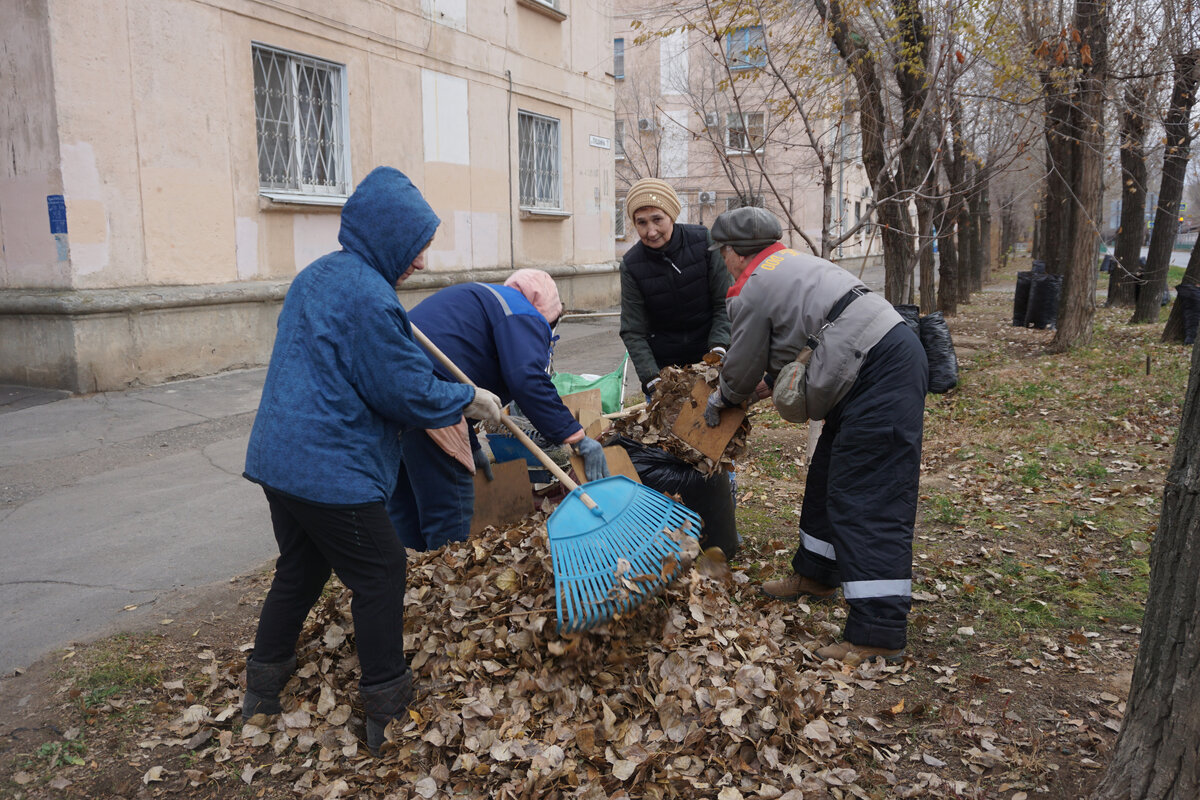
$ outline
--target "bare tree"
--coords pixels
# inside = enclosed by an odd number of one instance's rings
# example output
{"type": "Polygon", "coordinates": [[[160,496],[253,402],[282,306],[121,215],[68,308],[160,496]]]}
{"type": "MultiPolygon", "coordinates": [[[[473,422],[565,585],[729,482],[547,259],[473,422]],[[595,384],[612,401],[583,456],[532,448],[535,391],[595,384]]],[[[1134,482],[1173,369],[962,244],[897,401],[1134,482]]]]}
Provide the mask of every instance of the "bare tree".
{"type": "Polygon", "coordinates": [[[1200,346],[1193,350],[1190,374],[1172,466],[1167,476],[1161,515],[1154,541],[1148,598],[1128,705],[1111,760],[1095,794],[1095,800],[1193,800],[1200,795],[1200,768],[1197,744],[1200,740],[1200,641],[1200,585],[1196,577],[1200,572],[1200,346]]]}
{"type": "Polygon", "coordinates": [[[1189,120],[1196,101],[1196,92],[1200,79],[1200,49],[1174,55],[1174,86],[1168,111],[1163,123],[1166,141],[1162,173],[1162,179],[1150,244],[1142,277],[1143,282],[1131,323],[1157,322],[1167,277],[1170,255],[1178,228],[1178,216],[1192,137],[1189,120]]]}

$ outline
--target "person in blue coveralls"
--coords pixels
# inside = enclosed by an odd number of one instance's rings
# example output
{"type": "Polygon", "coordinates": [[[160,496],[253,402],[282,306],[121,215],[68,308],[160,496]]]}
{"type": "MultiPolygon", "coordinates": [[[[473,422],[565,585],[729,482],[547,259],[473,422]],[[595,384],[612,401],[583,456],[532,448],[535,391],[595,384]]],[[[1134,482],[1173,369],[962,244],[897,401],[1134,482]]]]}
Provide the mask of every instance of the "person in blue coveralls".
{"type": "Polygon", "coordinates": [[[280,553],[247,665],[242,717],[281,712],[280,693],[296,667],[295,645],[305,619],[333,571],[353,593],[351,608],[361,674],[359,685],[366,717],[367,745],[378,756],[389,721],[403,716],[413,697],[412,675],[403,650],[403,608],[407,558],[384,507],[392,493],[401,457],[400,434],[405,429],[437,429],[459,426],[464,418],[498,420],[502,406],[494,393],[440,378],[412,337],[411,326],[394,288],[424,264],[425,255],[440,221],[411,180],[395,169],[379,166],[361,182],[343,208],[338,239],[342,249],[319,258],[297,274],[285,297],[258,411],[249,440],[244,476],[264,488],[280,553]]]}
{"type": "MultiPolygon", "coordinates": [[[[514,400],[544,439],[568,444],[583,458],[587,481],[609,476],[602,446],[587,435],[562,402],[548,374],[554,328],[564,309],[551,275],[536,269],[519,269],[502,284],[468,283],[448,287],[423,300],[409,312],[410,319],[437,347],[477,385],[496,393],[503,404],[514,400]]],[[[439,548],[448,542],[467,540],[473,512],[475,470],[480,469],[490,481],[491,467],[472,430],[451,441],[435,433],[413,428],[402,436],[403,459],[394,491],[386,507],[403,545],[418,551],[439,548]]],[[[434,365],[437,375],[450,378],[439,363],[434,365]]]]}

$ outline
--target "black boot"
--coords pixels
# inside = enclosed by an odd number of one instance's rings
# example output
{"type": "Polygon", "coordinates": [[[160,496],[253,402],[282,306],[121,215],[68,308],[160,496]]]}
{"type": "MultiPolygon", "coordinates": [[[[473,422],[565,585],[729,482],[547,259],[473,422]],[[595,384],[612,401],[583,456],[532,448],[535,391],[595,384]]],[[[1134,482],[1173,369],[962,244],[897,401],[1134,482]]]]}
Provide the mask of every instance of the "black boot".
{"type": "Polygon", "coordinates": [[[242,709],[243,720],[248,720],[256,714],[279,714],[282,710],[279,695],[296,668],[297,660],[294,654],[289,660],[275,663],[259,663],[251,657],[247,659],[246,672],[246,688],[242,709]]]}
{"type": "Polygon", "coordinates": [[[412,671],[406,668],[405,672],[393,680],[373,686],[360,686],[366,718],[367,744],[372,755],[377,757],[385,740],[385,729],[390,721],[403,715],[413,700],[412,671]]]}

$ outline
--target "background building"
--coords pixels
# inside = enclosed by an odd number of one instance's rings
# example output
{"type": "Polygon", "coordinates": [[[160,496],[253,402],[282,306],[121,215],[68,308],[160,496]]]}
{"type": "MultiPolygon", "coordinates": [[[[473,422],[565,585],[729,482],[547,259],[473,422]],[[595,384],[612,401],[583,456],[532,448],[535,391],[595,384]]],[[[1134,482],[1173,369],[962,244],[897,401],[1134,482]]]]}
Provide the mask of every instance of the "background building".
{"type": "Polygon", "coordinates": [[[556,275],[569,308],[615,303],[614,223],[612,38],[609,4],[571,0],[343,0],[337,3],[271,0],[22,0],[0,4],[0,146],[0,381],[92,392],[266,363],[279,305],[292,277],[311,260],[337,247],[340,207],[359,179],[377,165],[393,165],[413,178],[443,221],[428,256],[429,270],[403,286],[406,306],[438,287],[466,280],[501,280],[514,268],[536,266],[556,275]]]}
{"type": "MultiPolygon", "coordinates": [[[[679,221],[709,225],[721,211],[747,204],[766,206],[784,219],[785,242],[805,253],[810,249],[795,230],[788,230],[788,216],[815,242],[821,242],[823,172],[799,120],[783,115],[779,89],[763,76],[767,31],[760,25],[733,27],[717,47],[703,31],[689,28],[676,3],[637,3],[632,0],[616,0],[614,7],[613,71],[616,81],[617,253],[621,254],[638,239],[629,220],[621,217],[626,189],[637,179],[649,176],[664,178],[677,190],[684,207],[679,221]],[[714,53],[714,46],[723,50],[730,66],[728,72],[714,53]]],[[[831,233],[847,230],[866,213],[871,191],[859,158],[861,147],[855,125],[838,122],[832,115],[819,121],[817,136],[832,162],[831,233]]],[[[871,229],[864,226],[861,235],[846,242],[833,255],[851,267],[868,252],[880,252],[878,236],[871,249],[871,229]]],[[[840,87],[838,59],[829,53],[826,66],[816,65],[830,85],[840,87]]]]}

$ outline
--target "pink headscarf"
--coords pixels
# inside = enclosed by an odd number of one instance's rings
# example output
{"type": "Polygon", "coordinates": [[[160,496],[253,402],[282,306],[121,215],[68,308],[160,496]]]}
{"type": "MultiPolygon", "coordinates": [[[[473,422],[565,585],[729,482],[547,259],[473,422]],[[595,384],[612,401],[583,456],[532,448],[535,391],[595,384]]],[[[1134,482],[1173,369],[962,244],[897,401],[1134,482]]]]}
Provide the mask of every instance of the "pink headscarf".
{"type": "Polygon", "coordinates": [[[517,270],[504,282],[505,286],[517,289],[551,324],[561,315],[563,308],[555,282],[549,274],[541,270],[525,268],[517,270]]]}

